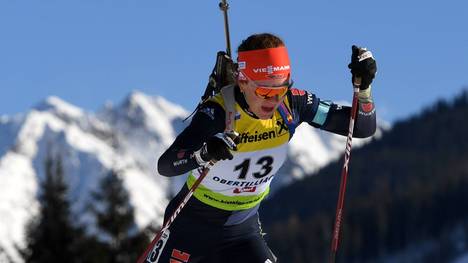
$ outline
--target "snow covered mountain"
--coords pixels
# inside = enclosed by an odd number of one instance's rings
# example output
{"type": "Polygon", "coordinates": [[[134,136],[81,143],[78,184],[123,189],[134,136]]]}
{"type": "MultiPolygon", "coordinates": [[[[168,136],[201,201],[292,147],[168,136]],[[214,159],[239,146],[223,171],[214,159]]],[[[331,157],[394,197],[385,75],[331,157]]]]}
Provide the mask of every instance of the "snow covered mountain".
{"type": "MultiPolygon", "coordinates": [[[[160,97],[151,97],[139,92],[133,92],[118,106],[107,105],[99,113],[89,113],[56,97],[50,97],[25,114],[0,117],[0,261],[9,257],[15,262],[22,262],[15,246],[23,247],[24,243],[25,226],[30,219],[37,214],[39,205],[37,199],[39,183],[44,177],[44,161],[47,154],[58,155],[62,158],[65,176],[68,183],[73,212],[78,215],[77,222],[89,226],[89,231],[93,231],[94,219],[87,210],[91,191],[95,191],[101,178],[111,169],[117,169],[123,177],[124,184],[130,195],[130,202],[135,208],[136,222],[141,228],[153,222],[159,225],[169,196],[175,192],[183,182],[183,178],[168,179],[157,174],[156,167],[157,158],[172,142],[176,136],[187,124],[181,121],[190,114],[187,110],[160,97]]],[[[289,157],[285,165],[277,174],[273,190],[314,171],[341,155],[345,145],[345,138],[320,131],[306,125],[297,128],[295,138],[290,142],[289,157]]],[[[365,142],[355,139],[354,146],[365,142]]]]}

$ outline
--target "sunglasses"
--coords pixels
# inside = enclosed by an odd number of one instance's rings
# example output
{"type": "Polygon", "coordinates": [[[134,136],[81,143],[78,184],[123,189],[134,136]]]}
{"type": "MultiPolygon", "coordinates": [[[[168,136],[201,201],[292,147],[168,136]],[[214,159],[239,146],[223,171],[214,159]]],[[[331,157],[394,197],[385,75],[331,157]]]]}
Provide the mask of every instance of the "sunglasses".
{"type": "Polygon", "coordinates": [[[281,98],[286,95],[288,91],[292,86],[294,82],[295,81],[289,80],[284,83],[280,85],[269,86],[259,85],[249,78],[246,74],[242,73],[242,76],[247,80],[248,84],[249,85],[255,88],[255,94],[259,97],[264,98],[262,99],[267,99],[278,96],[280,98],[281,98]]]}

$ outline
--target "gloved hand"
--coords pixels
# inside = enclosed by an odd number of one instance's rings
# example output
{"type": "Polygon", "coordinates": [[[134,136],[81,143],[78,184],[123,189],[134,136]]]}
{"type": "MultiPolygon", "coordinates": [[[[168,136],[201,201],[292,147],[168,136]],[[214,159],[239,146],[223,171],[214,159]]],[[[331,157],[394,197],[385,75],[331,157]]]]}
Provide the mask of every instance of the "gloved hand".
{"type": "Polygon", "coordinates": [[[195,152],[195,155],[199,164],[205,163],[209,161],[214,161],[225,160],[227,159],[232,160],[233,158],[231,151],[237,151],[237,144],[239,141],[238,133],[234,132],[225,132],[223,133],[218,133],[208,139],[208,140],[202,147],[199,151],[195,152]]]}
{"type": "Polygon", "coordinates": [[[358,47],[353,44],[352,49],[351,63],[348,66],[349,69],[351,69],[352,77],[352,81],[354,84],[354,80],[357,76],[361,78],[360,90],[364,90],[368,88],[374,78],[377,71],[377,67],[376,62],[372,55],[372,53],[365,48],[358,47]]]}

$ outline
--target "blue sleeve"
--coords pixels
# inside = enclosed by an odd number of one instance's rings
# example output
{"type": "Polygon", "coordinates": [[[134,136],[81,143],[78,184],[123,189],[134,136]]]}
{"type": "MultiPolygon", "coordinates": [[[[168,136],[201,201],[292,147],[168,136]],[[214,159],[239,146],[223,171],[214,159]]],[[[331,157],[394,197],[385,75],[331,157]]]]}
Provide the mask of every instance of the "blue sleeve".
{"type": "MultiPolygon", "coordinates": [[[[298,121],[298,124],[305,122],[314,127],[319,128],[334,133],[346,136],[348,134],[351,108],[352,107],[340,105],[328,100],[322,100],[315,95],[306,91],[293,88],[288,95],[288,98],[293,114],[298,121]]],[[[362,138],[368,137],[374,134],[376,129],[376,119],[375,108],[372,100],[367,100],[366,102],[358,101],[358,111],[355,122],[353,137],[362,138]]]]}
{"type": "Polygon", "coordinates": [[[288,99],[292,113],[298,125],[303,122],[306,122],[315,127],[319,128],[321,125],[318,123],[314,123],[313,120],[319,107],[319,101],[317,97],[313,94],[303,90],[292,88],[288,95],[288,99]]]}

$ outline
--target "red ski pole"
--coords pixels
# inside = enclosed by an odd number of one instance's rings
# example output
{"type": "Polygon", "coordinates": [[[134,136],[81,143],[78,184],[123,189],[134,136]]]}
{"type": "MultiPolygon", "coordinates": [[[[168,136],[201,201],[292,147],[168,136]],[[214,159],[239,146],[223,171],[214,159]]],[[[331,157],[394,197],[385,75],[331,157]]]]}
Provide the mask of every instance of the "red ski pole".
{"type": "Polygon", "coordinates": [[[161,229],[142,255],[138,258],[137,263],[152,263],[157,261],[162,250],[169,236],[169,227],[174,221],[177,216],[181,211],[193,194],[194,192],[201,182],[206,176],[214,164],[213,162],[209,162],[203,169],[203,170],[199,177],[192,186],[187,194],[184,198],[180,203],[173,213],[165,223],[161,229]]]}
{"type": "Polygon", "coordinates": [[[348,172],[351,151],[352,141],[354,126],[357,110],[359,88],[361,84],[361,77],[355,77],[353,83],[353,98],[350,117],[349,129],[344,157],[344,164],[342,169],[340,186],[335,219],[333,232],[332,235],[332,243],[331,250],[330,263],[335,263],[336,253],[337,253],[340,234],[340,229],[342,224],[342,220],[346,187],[348,172]]]}

